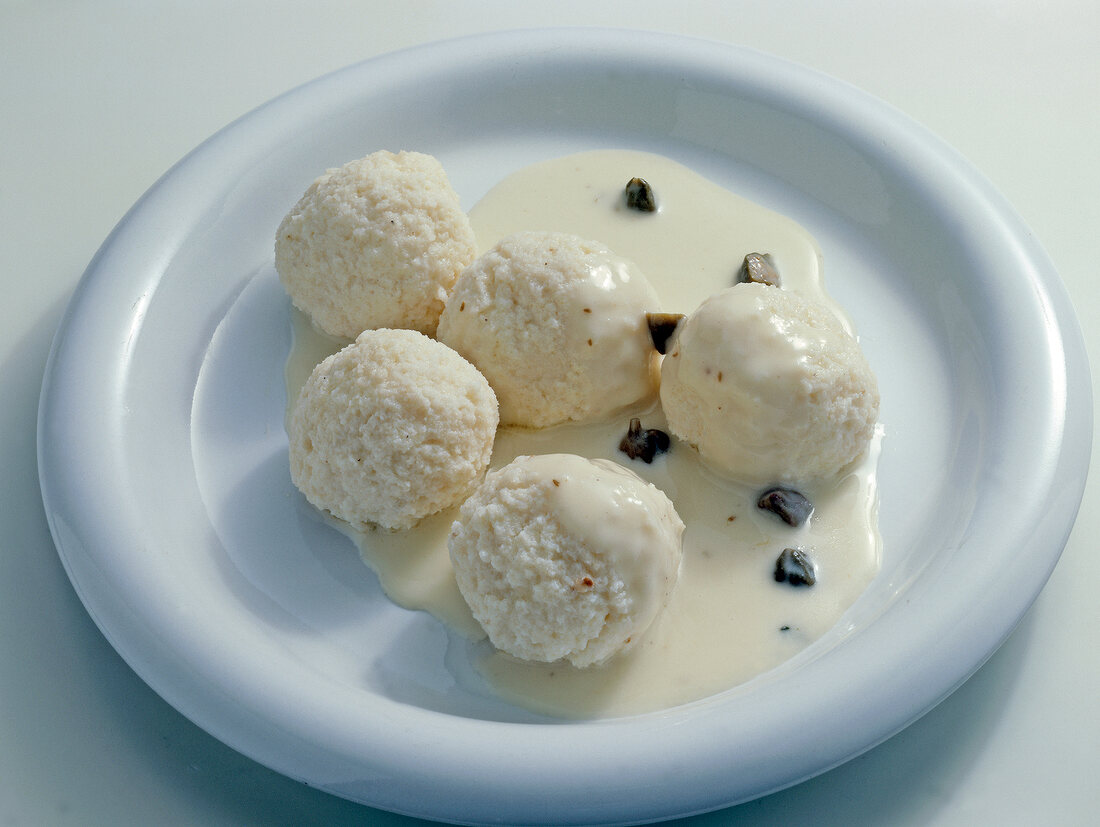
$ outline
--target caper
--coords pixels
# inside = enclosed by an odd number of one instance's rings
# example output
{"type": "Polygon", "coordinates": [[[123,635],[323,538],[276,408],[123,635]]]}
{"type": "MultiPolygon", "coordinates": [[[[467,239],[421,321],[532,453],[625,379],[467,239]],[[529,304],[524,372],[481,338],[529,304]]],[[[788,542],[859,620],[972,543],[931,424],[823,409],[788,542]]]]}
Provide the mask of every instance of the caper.
{"type": "Polygon", "coordinates": [[[781,279],[770,253],[761,253],[755,252],[746,255],[738,273],[737,279],[738,283],[750,282],[763,284],[771,286],[779,286],[781,279]]]}
{"type": "Polygon", "coordinates": [[[655,456],[668,450],[671,443],[669,435],[658,429],[642,429],[640,418],[635,417],[630,420],[627,432],[620,443],[619,449],[631,459],[641,459],[647,464],[652,463],[655,456]]]}
{"type": "Polygon", "coordinates": [[[642,212],[653,212],[657,210],[657,204],[654,192],[648,182],[641,178],[635,177],[628,182],[625,189],[626,204],[628,208],[642,212]]]}
{"type": "Polygon", "coordinates": [[[787,488],[776,487],[763,492],[757,502],[759,508],[774,513],[789,525],[796,527],[803,525],[811,516],[814,509],[812,502],[798,491],[787,488]]]}
{"type": "Polygon", "coordinates": [[[646,320],[653,344],[658,353],[662,354],[666,352],[667,342],[684,316],[684,314],[668,313],[646,313],[646,320]]]}
{"type": "Polygon", "coordinates": [[[774,579],[778,582],[787,582],[793,586],[813,586],[816,581],[813,565],[802,550],[793,548],[785,548],[775,562],[774,579]]]}

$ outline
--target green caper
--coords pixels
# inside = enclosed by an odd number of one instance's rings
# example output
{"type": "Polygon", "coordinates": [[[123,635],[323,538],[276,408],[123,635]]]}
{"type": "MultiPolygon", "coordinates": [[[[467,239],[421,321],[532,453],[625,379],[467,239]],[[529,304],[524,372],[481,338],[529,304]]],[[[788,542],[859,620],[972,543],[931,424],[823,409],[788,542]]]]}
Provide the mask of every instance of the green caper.
{"type": "Polygon", "coordinates": [[[628,208],[642,212],[653,212],[657,210],[656,198],[652,188],[647,181],[636,176],[628,182],[625,189],[626,204],[628,208]]]}
{"type": "Polygon", "coordinates": [[[765,284],[771,286],[779,286],[781,281],[779,272],[775,266],[771,254],[754,252],[745,256],[737,277],[737,283],[751,282],[765,284]]]}
{"type": "Polygon", "coordinates": [[[648,327],[655,349],[661,354],[665,354],[667,342],[676,329],[680,321],[684,318],[684,314],[666,313],[646,313],[646,319],[648,327]]]}

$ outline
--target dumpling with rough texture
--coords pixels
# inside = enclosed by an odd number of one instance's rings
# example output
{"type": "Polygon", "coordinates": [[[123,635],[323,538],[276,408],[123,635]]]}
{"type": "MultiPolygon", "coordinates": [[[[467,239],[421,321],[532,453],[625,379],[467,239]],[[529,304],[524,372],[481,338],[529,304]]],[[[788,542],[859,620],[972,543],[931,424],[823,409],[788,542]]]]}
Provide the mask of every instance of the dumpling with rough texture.
{"type": "Polygon", "coordinates": [[[294,305],[309,315],[318,328],[333,336],[352,339],[365,329],[386,327],[412,329],[433,336],[448,295],[459,273],[476,257],[476,243],[471,225],[438,159],[422,153],[379,151],[326,172],[315,180],[281,222],[275,238],[275,264],[281,280],[294,305]]]}
{"type": "Polygon", "coordinates": [[[608,460],[591,460],[570,453],[519,457],[501,469],[489,472],[480,486],[462,506],[449,537],[449,550],[459,589],[495,647],[520,659],[547,662],[563,659],[581,668],[601,663],[635,644],[665,606],[679,576],[684,525],[667,495],[626,468],[608,460]]]}
{"type": "Polygon", "coordinates": [[[296,400],[288,425],[291,479],[311,503],[358,528],[377,525],[393,529],[407,529],[425,517],[461,502],[481,480],[489,463],[498,422],[497,404],[493,391],[478,370],[451,349],[415,331],[384,329],[364,331],[354,342],[321,362],[313,371],[296,400]]]}

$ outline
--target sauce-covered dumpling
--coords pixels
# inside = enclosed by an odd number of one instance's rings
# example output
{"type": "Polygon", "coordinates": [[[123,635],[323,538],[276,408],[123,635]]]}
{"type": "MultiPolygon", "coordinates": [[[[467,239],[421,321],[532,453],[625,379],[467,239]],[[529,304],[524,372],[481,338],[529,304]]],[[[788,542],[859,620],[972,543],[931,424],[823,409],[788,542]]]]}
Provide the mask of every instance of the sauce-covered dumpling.
{"type": "Polygon", "coordinates": [[[498,395],[502,424],[543,427],[566,421],[594,421],[655,394],[657,383],[657,355],[648,332],[646,312],[657,308],[658,298],[637,266],[611,252],[602,244],[564,233],[522,232],[503,239],[461,274],[441,318],[437,337],[461,353],[483,372],[498,395]]]}
{"type": "Polygon", "coordinates": [[[600,663],[633,646],[663,608],[677,580],[682,555],[681,540],[684,525],[665,493],[616,463],[566,454],[520,456],[502,469],[489,472],[478,490],[462,505],[448,542],[459,589],[495,647],[523,660],[549,662],[564,659],[581,668],[600,663]]]}
{"type": "Polygon", "coordinates": [[[703,461],[719,472],[748,484],[795,483],[831,478],[863,453],[873,436],[879,405],[877,382],[859,346],[828,309],[787,290],[762,284],[742,283],[713,295],[681,323],[670,340],[662,367],[661,399],[672,433],[697,448],[703,461]]]}

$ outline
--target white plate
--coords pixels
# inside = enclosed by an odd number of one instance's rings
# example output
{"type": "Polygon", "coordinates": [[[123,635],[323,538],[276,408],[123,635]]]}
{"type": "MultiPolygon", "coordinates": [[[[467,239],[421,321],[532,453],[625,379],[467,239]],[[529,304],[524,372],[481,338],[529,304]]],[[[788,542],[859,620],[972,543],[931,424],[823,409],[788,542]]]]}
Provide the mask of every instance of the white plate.
{"type": "Polygon", "coordinates": [[[123,658],[170,703],[221,740],[274,769],[343,796],[403,813],[462,821],[614,822],[683,815],[742,801],[808,778],[862,752],[910,723],[958,686],[997,648],[1038,593],[1058,558],[1081,497],[1092,430],[1088,367],[1071,307],[1044,253],[1003,200],[950,149],[882,103],[816,73],[743,49],[640,33],[572,30],[497,34],[414,49],[340,71],[276,99],[211,138],[166,175],[121,222],[89,267],[58,333],[44,385],[38,431],[43,495],[58,550],[87,609],[123,658]],[[661,152],[800,222],[822,243],[828,289],[851,311],[881,382],[886,438],[881,467],[883,573],[835,631],[784,667],[721,695],[657,714],[589,723],[546,722],[475,692],[464,673],[461,649],[432,618],[392,606],[346,540],[319,521],[292,488],[287,472],[282,368],[289,344],[289,307],[272,272],[273,233],[281,217],[317,172],[378,148],[415,148],[439,156],[468,207],[507,172],[537,159],[611,145],[661,152]]]}

